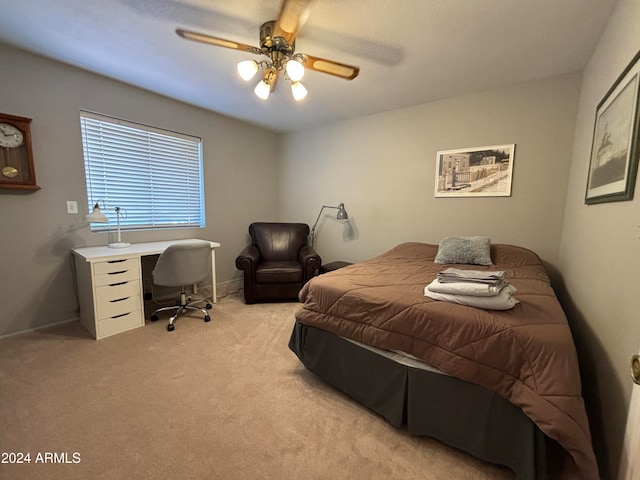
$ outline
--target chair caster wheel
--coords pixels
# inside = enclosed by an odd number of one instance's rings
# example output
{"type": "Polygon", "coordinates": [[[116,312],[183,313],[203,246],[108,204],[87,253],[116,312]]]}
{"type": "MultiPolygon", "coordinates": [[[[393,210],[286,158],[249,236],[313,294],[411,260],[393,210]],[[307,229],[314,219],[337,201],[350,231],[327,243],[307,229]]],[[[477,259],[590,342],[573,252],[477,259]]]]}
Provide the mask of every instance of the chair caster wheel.
{"type": "Polygon", "coordinates": [[[204,322],[209,322],[211,319],[212,318],[208,315],[204,317],[204,322]]]}
{"type": "Polygon", "coordinates": [[[153,314],[152,316],[151,314],[150,320],[151,322],[155,322],[159,319],[158,315],[153,314]]]}
{"type": "Polygon", "coordinates": [[[211,309],[212,307],[213,306],[209,303],[207,303],[205,307],[207,308],[205,309],[211,309]]]}
{"type": "Polygon", "coordinates": [[[167,330],[169,331],[173,331],[175,328],[176,327],[172,324],[168,324],[167,326],[167,330]]]}

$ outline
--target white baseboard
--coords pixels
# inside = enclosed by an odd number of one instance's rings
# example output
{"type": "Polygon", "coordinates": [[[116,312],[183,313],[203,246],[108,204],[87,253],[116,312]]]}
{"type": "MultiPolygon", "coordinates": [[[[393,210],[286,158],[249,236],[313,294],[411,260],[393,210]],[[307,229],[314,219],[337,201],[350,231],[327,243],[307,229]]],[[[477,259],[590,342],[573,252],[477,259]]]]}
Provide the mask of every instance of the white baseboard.
{"type": "Polygon", "coordinates": [[[22,334],[38,331],[43,329],[71,323],[80,321],[79,317],[75,317],[77,318],[65,320],[44,325],[19,331],[6,334],[0,335],[0,339],[2,339],[22,334]]]}
{"type": "Polygon", "coordinates": [[[217,295],[218,299],[230,294],[238,292],[243,288],[243,279],[235,279],[226,282],[222,282],[217,284],[217,295]]]}
{"type": "MultiPolygon", "coordinates": [[[[230,294],[238,292],[242,289],[243,281],[242,279],[236,279],[225,282],[217,283],[217,295],[218,299],[230,294]]],[[[27,333],[74,322],[79,322],[81,318],[77,317],[76,318],[65,320],[19,331],[0,335],[0,339],[6,338],[21,334],[27,333]]],[[[199,288],[199,294],[206,297],[211,298],[212,291],[211,286],[203,286],[199,288]]]]}

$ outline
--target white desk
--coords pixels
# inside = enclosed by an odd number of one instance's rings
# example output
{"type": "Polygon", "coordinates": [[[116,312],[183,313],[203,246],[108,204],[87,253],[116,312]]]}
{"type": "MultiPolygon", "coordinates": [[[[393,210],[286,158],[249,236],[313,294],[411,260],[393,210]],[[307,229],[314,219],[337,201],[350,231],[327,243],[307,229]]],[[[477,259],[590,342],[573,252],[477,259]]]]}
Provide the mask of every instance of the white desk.
{"type": "MultiPolygon", "coordinates": [[[[168,241],[132,244],[126,248],[111,248],[104,246],[74,248],[72,252],[74,256],[81,321],[97,340],[135,328],[144,326],[144,298],[141,257],[161,254],[168,246],[185,240],[168,241]]],[[[221,247],[219,243],[211,242],[211,262],[212,302],[217,302],[215,258],[215,248],[221,247]]]]}

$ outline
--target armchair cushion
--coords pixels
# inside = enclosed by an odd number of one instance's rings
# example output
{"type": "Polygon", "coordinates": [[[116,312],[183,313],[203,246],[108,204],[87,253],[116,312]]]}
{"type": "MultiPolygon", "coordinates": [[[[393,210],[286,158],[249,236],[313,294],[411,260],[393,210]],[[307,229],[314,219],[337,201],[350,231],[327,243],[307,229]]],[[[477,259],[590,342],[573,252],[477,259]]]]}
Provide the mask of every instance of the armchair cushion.
{"type": "Polygon", "coordinates": [[[259,264],[256,269],[256,280],[260,283],[293,283],[302,281],[302,267],[300,261],[277,261],[273,262],[263,262],[259,264]]]}
{"type": "Polygon", "coordinates": [[[251,244],[242,250],[236,259],[237,268],[244,271],[244,293],[246,303],[253,303],[266,300],[297,300],[298,294],[303,285],[315,274],[321,263],[321,259],[312,247],[307,244],[309,229],[308,225],[300,223],[282,223],[256,222],[249,225],[249,233],[251,240],[251,244]]]}

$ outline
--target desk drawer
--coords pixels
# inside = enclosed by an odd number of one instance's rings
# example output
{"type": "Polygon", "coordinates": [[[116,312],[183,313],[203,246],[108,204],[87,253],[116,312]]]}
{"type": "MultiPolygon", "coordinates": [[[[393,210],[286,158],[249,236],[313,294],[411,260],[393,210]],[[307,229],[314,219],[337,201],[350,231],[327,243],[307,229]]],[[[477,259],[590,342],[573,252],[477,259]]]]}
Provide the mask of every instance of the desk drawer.
{"type": "Polygon", "coordinates": [[[94,264],[94,271],[95,275],[109,274],[110,273],[127,270],[133,270],[138,271],[138,259],[134,258],[129,259],[108,261],[100,262],[94,264]]]}
{"type": "Polygon", "coordinates": [[[137,268],[136,269],[124,270],[118,270],[111,273],[99,274],[95,275],[95,286],[98,287],[106,285],[111,285],[125,282],[133,280],[139,280],[139,274],[137,268]]]}
{"type": "Polygon", "coordinates": [[[104,285],[96,288],[96,300],[97,318],[102,318],[109,315],[105,315],[102,313],[104,309],[109,309],[114,302],[115,301],[125,299],[132,297],[140,296],[141,292],[140,287],[140,283],[138,280],[134,280],[113,285],[104,285]]]}
{"type": "Polygon", "coordinates": [[[117,317],[103,318],[97,322],[97,338],[101,338],[136,328],[144,326],[144,321],[141,310],[125,313],[117,317]]]}
{"type": "Polygon", "coordinates": [[[140,292],[137,292],[137,294],[132,296],[115,299],[98,304],[98,318],[101,319],[118,316],[127,313],[140,311],[141,307],[140,298],[140,292]]]}
{"type": "Polygon", "coordinates": [[[98,304],[105,302],[135,295],[140,295],[140,280],[133,280],[124,282],[100,286],[96,288],[96,300],[98,304]]]}

